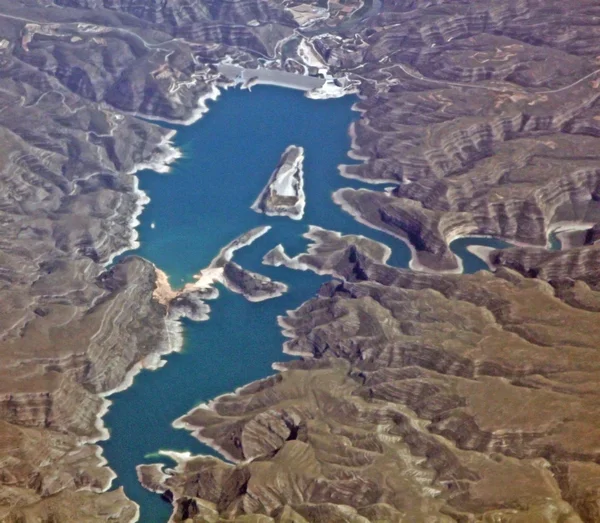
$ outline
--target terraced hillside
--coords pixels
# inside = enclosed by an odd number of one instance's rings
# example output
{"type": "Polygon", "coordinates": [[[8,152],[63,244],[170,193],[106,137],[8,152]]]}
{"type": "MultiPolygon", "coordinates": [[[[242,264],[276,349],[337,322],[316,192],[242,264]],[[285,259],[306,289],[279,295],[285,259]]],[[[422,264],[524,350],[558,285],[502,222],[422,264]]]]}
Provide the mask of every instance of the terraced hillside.
{"type": "Polygon", "coordinates": [[[105,393],[125,385],[139,366],[157,364],[158,354],[171,350],[178,325],[169,315],[169,305],[155,301],[156,271],[150,263],[133,257],[107,269],[108,261],[135,242],[133,226],[141,205],[134,172],[146,165],[162,170],[177,157],[168,131],[150,120],[194,121],[224,81],[216,67],[221,61],[315,74],[325,68],[334,80],[316,98],[351,90],[359,95],[360,120],[352,127],[353,155],[365,163],[342,168],[343,175],[386,185],[361,190],[343,189],[333,199],[359,220],[404,239],[414,252],[410,271],[388,267],[385,249],[365,240],[314,232],[318,246],[299,262],[271,252],[270,262],[311,266],[336,278],[282,324],[291,338],[286,349],[302,356],[274,376],[182,418],[200,437],[211,439],[239,464],[197,457],[164,476],[153,467],[140,469],[146,486],[173,495],[176,521],[214,521],[254,514],[255,521],[598,521],[597,376],[596,326],[600,300],[597,291],[598,156],[600,72],[600,9],[594,1],[518,0],[401,0],[373,2],[339,20],[296,3],[260,0],[135,2],[112,0],[0,0],[0,221],[3,233],[0,242],[0,521],[134,521],[137,509],[120,490],[105,492],[113,476],[93,442],[103,435],[100,419],[106,407],[105,393]],[[467,235],[494,236],[516,246],[500,252],[479,252],[496,272],[464,276],[450,246],[453,239],[467,235]],[[548,250],[556,233],[563,250],[548,250]]]}

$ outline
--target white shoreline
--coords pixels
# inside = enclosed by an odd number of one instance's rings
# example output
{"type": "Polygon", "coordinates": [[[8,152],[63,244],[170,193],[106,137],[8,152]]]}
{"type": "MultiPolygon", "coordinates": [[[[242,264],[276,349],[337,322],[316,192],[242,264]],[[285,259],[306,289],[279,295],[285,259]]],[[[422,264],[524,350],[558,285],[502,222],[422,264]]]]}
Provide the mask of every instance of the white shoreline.
{"type": "MultiPolygon", "coordinates": [[[[363,163],[355,164],[339,164],[337,167],[340,174],[343,178],[354,180],[373,185],[389,184],[398,185],[402,182],[388,179],[378,178],[365,178],[348,172],[348,168],[364,165],[370,160],[369,156],[362,155],[357,152],[361,149],[360,148],[357,143],[357,138],[356,129],[357,121],[353,121],[349,126],[348,133],[351,139],[350,148],[346,155],[351,159],[363,163]]],[[[357,102],[352,105],[351,110],[360,113],[362,117],[366,110],[360,109],[357,102]]]]}
{"type": "MultiPolygon", "coordinates": [[[[143,370],[155,370],[161,367],[166,363],[162,356],[175,352],[180,352],[183,346],[183,328],[179,322],[165,317],[165,330],[167,343],[156,351],[147,355],[131,367],[120,384],[112,389],[96,395],[102,399],[102,404],[96,416],[94,427],[99,432],[98,436],[80,438],[76,445],[80,447],[91,444],[97,445],[101,441],[107,441],[110,437],[110,433],[104,422],[104,417],[112,404],[108,397],[129,388],[133,383],[135,376],[143,370]]],[[[97,467],[107,467],[110,472],[109,480],[101,492],[106,492],[110,490],[114,481],[118,476],[110,466],[103,454],[102,446],[97,446],[96,457],[102,458],[97,467]]],[[[139,521],[140,507],[135,501],[127,497],[136,507],[136,513],[129,523],[135,523],[139,521]]]]}
{"type": "Polygon", "coordinates": [[[235,252],[240,249],[251,245],[256,240],[264,235],[273,228],[269,224],[264,226],[260,226],[250,230],[234,239],[219,251],[218,255],[214,258],[209,267],[216,267],[221,258],[227,262],[231,261],[235,252]]]}
{"type": "MultiPolygon", "coordinates": [[[[492,236],[474,235],[469,237],[498,239],[512,245],[510,246],[530,249],[546,249],[549,253],[558,252],[572,248],[568,245],[564,246],[564,241],[560,235],[567,233],[587,230],[597,224],[594,222],[559,221],[552,224],[547,228],[547,242],[545,246],[530,244],[523,242],[514,241],[502,238],[497,238],[492,236]],[[557,239],[561,244],[561,248],[557,250],[551,249],[551,244],[550,235],[555,234],[557,239]]],[[[467,250],[479,258],[487,264],[491,272],[494,272],[499,268],[491,263],[491,253],[499,249],[493,247],[476,245],[469,245],[467,250]]]]}
{"type": "MultiPolygon", "coordinates": [[[[210,455],[193,455],[188,451],[183,451],[159,450],[157,454],[168,458],[175,462],[175,467],[170,467],[163,463],[142,464],[136,465],[136,474],[138,481],[142,487],[151,492],[161,495],[167,491],[168,487],[165,487],[166,482],[176,474],[185,472],[185,467],[188,462],[198,458],[223,462],[220,459],[210,455]],[[151,468],[154,472],[160,476],[157,482],[159,488],[152,488],[144,483],[141,471],[144,468],[151,468]]],[[[174,512],[173,511],[167,523],[174,523],[174,512]]],[[[173,502],[178,499],[174,492],[170,491],[173,495],[173,502]]]]}
{"type": "Polygon", "coordinates": [[[239,294],[249,301],[254,302],[259,302],[278,297],[284,294],[288,290],[288,286],[280,282],[274,281],[267,277],[242,268],[241,269],[261,280],[265,282],[270,282],[277,286],[277,290],[269,294],[265,294],[260,296],[253,296],[244,292],[243,289],[233,284],[225,274],[224,266],[231,261],[235,252],[240,249],[248,246],[271,230],[272,226],[259,226],[237,237],[220,250],[216,257],[212,260],[208,266],[194,275],[196,281],[185,284],[179,293],[183,294],[200,290],[205,291],[213,289],[217,294],[213,297],[218,297],[218,290],[213,286],[219,283],[232,292],[239,294]]]}
{"type": "Polygon", "coordinates": [[[136,465],[136,474],[138,481],[145,489],[157,494],[162,494],[166,492],[166,488],[161,488],[153,489],[145,485],[144,485],[142,476],[139,470],[143,467],[152,468],[156,470],[161,476],[159,482],[160,485],[165,484],[163,483],[171,477],[171,476],[164,471],[165,465],[162,463],[153,463],[151,464],[142,464],[136,465]]]}
{"type": "MultiPolygon", "coordinates": [[[[172,425],[176,428],[185,428],[192,431],[199,440],[204,442],[214,449],[222,455],[227,457],[228,453],[225,451],[210,438],[204,438],[197,433],[199,429],[192,429],[194,427],[185,422],[181,421],[183,417],[185,417],[197,409],[205,405],[209,408],[210,403],[208,404],[203,404],[196,407],[188,413],[174,421],[172,425]],[[175,426],[177,422],[179,426],[175,426]]],[[[412,262],[416,260],[416,252],[413,247],[407,239],[394,234],[387,230],[379,228],[370,223],[365,220],[361,220],[359,216],[356,215],[344,208],[343,204],[338,202],[334,198],[334,203],[340,205],[345,211],[350,213],[357,221],[369,227],[383,232],[399,239],[405,243],[409,248],[411,252],[411,262],[409,263],[409,267],[414,270],[420,270],[415,267],[420,265],[417,261],[414,266],[412,262]]],[[[135,365],[128,374],[121,386],[117,387],[112,391],[105,393],[102,397],[110,396],[109,395],[129,387],[133,381],[133,377],[145,366],[141,365],[148,357],[145,357],[140,363],[140,368],[135,372],[133,372],[135,368],[138,364],[135,365]]],[[[173,459],[177,464],[176,471],[186,460],[193,459],[193,457],[189,452],[162,451],[161,449],[160,453],[173,459]]],[[[340,165],[338,167],[342,176],[349,178],[353,178],[364,182],[373,184],[380,183],[395,183],[388,180],[375,180],[365,179],[358,176],[353,176],[343,172],[343,168],[347,166],[340,165]]],[[[278,319],[278,323],[282,328],[282,334],[287,337],[292,337],[291,331],[291,327],[286,325],[284,319],[280,316],[278,319]]],[[[199,108],[200,114],[196,116],[196,114],[183,122],[183,125],[188,125],[198,120],[208,109],[204,103],[203,108],[205,109],[199,108]]],[[[157,365],[153,368],[157,368],[160,366],[158,362],[161,361],[163,365],[165,360],[160,360],[160,355],[157,353],[155,358],[150,358],[147,368],[151,368],[152,365],[157,365]]],[[[213,90],[216,90],[217,94],[212,98],[210,92],[199,100],[205,101],[209,99],[215,100],[218,96],[219,91],[213,83],[212,86],[213,90]]],[[[140,204],[140,210],[138,214],[132,222],[132,230],[136,232],[136,228],[139,224],[137,217],[147,202],[140,204]]],[[[353,150],[348,153],[349,158],[360,160],[367,160],[369,157],[362,157],[356,153],[356,158],[352,156],[353,150]]],[[[460,264],[460,272],[462,272],[462,259],[453,253],[452,253],[460,264]]],[[[461,237],[468,237],[469,235],[462,236],[457,234],[452,240],[447,242],[449,246],[451,242],[461,237]]],[[[137,235],[132,234],[132,244],[135,245],[138,240],[137,235]]],[[[445,271],[440,271],[432,270],[426,267],[422,267],[422,270],[426,270],[428,272],[447,272],[445,271]]],[[[230,393],[219,396],[210,402],[216,402],[221,396],[232,395],[230,393]]],[[[293,351],[286,352],[286,348],[285,346],[288,342],[284,346],[283,352],[289,354],[294,354],[293,351]]],[[[104,413],[107,411],[111,401],[107,400],[108,404],[104,413]]],[[[110,259],[111,261],[119,254],[114,254],[110,259]]],[[[288,259],[292,260],[302,255],[299,255],[293,258],[290,258],[286,256],[288,259]]],[[[132,521],[137,521],[139,518],[139,507],[138,509],[138,517],[132,521]]],[[[107,430],[106,429],[102,422],[102,430],[107,430]]],[[[271,83],[271,85],[282,85],[277,83],[271,83]]],[[[168,122],[168,120],[162,119],[163,120],[157,119],[159,121],[164,121],[168,122]]],[[[293,311],[288,311],[288,314],[293,314],[293,311]]],[[[476,246],[470,246],[466,248],[469,249],[476,246]]],[[[282,247],[282,254],[285,254],[282,247]]],[[[140,193],[145,195],[141,190],[140,193]]],[[[449,271],[453,273],[457,271],[449,271]]],[[[108,438],[108,430],[106,432],[108,438]]],[[[124,252],[130,249],[125,249],[124,252]]],[[[236,249],[233,249],[232,254],[236,249]]],[[[178,121],[177,124],[182,123],[178,121]]],[[[273,364],[274,367],[277,364],[273,364]]],[[[137,177],[135,177],[136,181],[137,177]]],[[[310,253],[310,246],[309,251],[310,253]]]]}
{"type": "MultiPolygon", "coordinates": [[[[96,415],[94,427],[98,435],[78,438],[77,446],[96,445],[95,455],[99,458],[98,467],[106,467],[109,471],[109,478],[106,484],[100,491],[105,492],[110,490],[117,475],[103,455],[103,448],[97,444],[110,438],[110,433],[104,422],[104,417],[112,404],[108,397],[129,388],[133,383],[134,378],[142,369],[154,370],[164,365],[165,361],[160,358],[166,354],[180,351],[183,345],[182,328],[180,324],[170,324],[171,320],[165,317],[165,334],[167,338],[167,344],[156,351],[147,355],[131,367],[126,373],[121,383],[112,389],[96,394],[102,401],[101,405],[96,415]]],[[[129,221],[130,235],[127,245],[111,253],[103,266],[107,267],[111,265],[115,258],[128,251],[137,249],[139,245],[139,233],[137,229],[141,222],[139,218],[150,199],[144,191],[139,188],[139,177],[135,175],[139,170],[150,169],[163,173],[169,172],[169,166],[172,162],[181,157],[181,152],[172,145],[171,141],[176,131],[168,131],[157,146],[158,152],[147,162],[140,162],[126,173],[132,175],[133,193],[136,197],[134,210],[129,221]]],[[[138,522],[140,510],[139,505],[129,498],[126,498],[136,506],[136,513],[129,523],[138,522]]]]}
{"type": "Polygon", "coordinates": [[[128,242],[124,247],[113,252],[103,265],[107,267],[111,265],[115,258],[128,251],[138,249],[140,245],[139,240],[139,233],[137,229],[140,224],[140,217],[146,205],[150,202],[150,198],[139,186],[139,177],[135,174],[141,170],[149,169],[161,173],[168,173],[170,170],[170,164],[182,157],[182,152],[173,145],[172,140],[176,132],[174,130],[165,134],[164,138],[156,147],[160,150],[149,162],[141,162],[135,165],[127,174],[133,175],[133,193],[136,197],[135,207],[129,222],[130,234],[128,242]]]}
{"type": "MultiPolygon", "coordinates": [[[[227,393],[219,396],[207,403],[201,403],[183,415],[173,421],[171,425],[174,429],[184,429],[191,433],[190,435],[220,454],[223,458],[231,463],[236,464],[242,463],[242,460],[237,459],[217,443],[214,439],[201,434],[202,427],[196,426],[184,421],[187,416],[191,415],[198,410],[208,410],[214,412],[216,411],[210,405],[223,396],[231,395],[231,393],[227,393]]],[[[201,454],[193,455],[189,454],[189,459],[193,459],[195,457],[211,457],[209,454],[201,454]]],[[[161,454],[168,455],[164,453],[170,451],[160,451],[161,454]]]]}
{"type": "Polygon", "coordinates": [[[220,88],[227,88],[227,85],[222,82],[213,79],[206,85],[210,85],[210,90],[207,92],[199,96],[196,107],[191,112],[191,116],[182,120],[159,117],[154,115],[142,114],[138,112],[132,112],[122,111],[123,114],[126,114],[147,120],[154,123],[157,122],[161,122],[176,125],[187,126],[196,123],[204,114],[208,112],[209,108],[207,104],[208,101],[216,101],[220,95],[220,88]]]}
{"type": "Polygon", "coordinates": [[[490,272],[494,273],[497,269],[491,261],[491,253],[497,249],[492,247],[477,245],[470,245],[465,248],[470,253],[483,261],[487,266],[490,272]]]}
{"type": "Polygon", "coordinates": [[[487,239],[501,241],[510,245],[506,248],[516,247],[549,249],[551,245],[549,238],[550,232],[569,232],[588,229],[588,222],[581,223],[565,221],[550,225],[547,229],[547,241],[545,245],[529,243],[497,235],[472,233],[468,231],[471,226],[465,225],[461,231],[458,227],[444,237],[449,249],[457,262],[458,268],[454,270],[438,270],[425,266],[418,260],[417,251],[407,238],[371,223],[356,212],[353,206],[344,199],[340,192],[347,190],[356,191],[367,191],[368,189],[341,188],[334,192],[332,196],[333,201],[352,216],[359,222],[373,229],[383,232],[404,242],[411,252],[411,259],[408,265],[409,269],[420,272],[443,274],[464,274],[464,263],[461,257],[452,251],[452,244],[455,240],[474,238],[487,239]]]}
{"type": "Polygon", "coordinates": [[[242,269],[265,283],[272,283],[277,288],[270,293],[266,293],[262,295],[255,296],[245,293],[241,287],[236,286],[224,275],[222,284],[230,291],[243,296],[247,300],[251,302],[256,303],[279,297],[286,293],[290,289],[287,285],[281,282],[275,281],[267,277],[254,272],[242,269]]]}
{"type": "Polygon", "coordinates": [[[345,281],[344,277],[336,271],[321,269],[303,260],[303,258],[310,256],[319,256],[318,251],[319,247],[326,244],[319,236],[320,232],[333,235],[340,240],[345,236],[351,236],[360,240],[364,240],[372,242],[380,246],[383,250],[384,254],[381,260],[374,260],[378,263],[387,264],[392,254],[392,249],[387,245],[362,235],[354,234],[342,235],[341,232],[329,230],[315,225],[309,225],[309,230],[301,236],[312,241],[307,247],[306,252],[300,253],[293,257],[288,256],[282,244],[279,244],[265,254],[262,263],[269,266],[279,267],[283,266],[294,270],[307,271],[309,270],[320,276],[331,276],[345,281]],[[266,259],[271,256],[279,257],[274,260],[266,259]]]}
{"type": "Polygon", "coordinates": [[[384,255],[380,263],[387,264],[392,254],[392,249],[386,244],[359,234],[350,234],[344,235],[340,232],[326,229],[318,226],[310,225],[308,232],[303,235],[306,238],[312,240],[313,243],[308,246],[307,253],[310,254],[316,254],[318,247],[325,244],[318,235],[319,232],[323,232],[327,234],[331,234],[335,236],[339,239],[341,239],[345,236],[352,236],[362,240],[370,241],[381,246],[384,251],[384,255]]]}
{"type": "MultiPolygon", "coordinates": [[[[176,429],[184,429],[190,432],[194,437],[220,454],[228,461],[233,464],[241,464],[248,463],[252,458],[242,460],[234,457],[222,447],[212,438],[205,436],[200,433],[203,427],[196,426],[183,420],[189,416],[193,416],[195,412],[202,410],[217,413],[215,406],[224,398],[232,398],[239,397],[244,389],[249,386],[269,379],[277,374],[270,374],[270,375],[257,379],[238,387],[232,392],[223,393],[208,401],[200,403],[172,422],[172,427],[176,429]]],[[[197,458],[205,458],[218,459],[213,456],[205,454],[197,454],[193,455],[189,452],[181,453],[174,452],[173,454],[177,456],[183,456],[185,460],[197,458]]],[[[159,453],[171,457],[171,451],[166,451],[160,450],[159,453]]],[[[275,370],[277,362],[271,365],[275,370]]],[[[287,314],[293,311],[286,311],[287,314]]]]}
{"type": "Polygon", "coordinates": [[[100,435],[95,437],[81,438],[78,446],[82,446],[88,444],[95,444],[101,441],[105,441],[109,439],[110,434],[104,423],[103,418],[108,411],[112,402],[107,398],[112,395],[125,390],[131,386],[136,375],[143,370],[155,370],[163,366],[166,362],[161,357],[174,352],[180,352],[183,346],[183,328],[178,321],[165,317],[165,323],[166,343],[156,351],[149,354],[133,365],[126,373],[121,383],[112,389],[96,394],[104,401],[98,413],[95,426],[100,435]]]}
{"type": "Polygon", "coordinates": [[[585,231],[597,224],[595,222],[560,221],[550,225],[550,226],[547,230],[547,243],[546,248],[551,250],[552,244],[550,236],[554,234],[556,238],[560,243],[560,247],[557,251],[572,249],[572,245],[568,241],[568,234],[574,232],[585,231]]]}

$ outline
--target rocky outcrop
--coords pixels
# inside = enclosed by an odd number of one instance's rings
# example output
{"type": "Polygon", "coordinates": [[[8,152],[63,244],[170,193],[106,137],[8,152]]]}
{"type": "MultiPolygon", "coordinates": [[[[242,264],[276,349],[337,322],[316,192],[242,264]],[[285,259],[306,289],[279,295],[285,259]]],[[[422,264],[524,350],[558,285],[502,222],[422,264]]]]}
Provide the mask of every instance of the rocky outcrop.
{"type": "Polygon", "coordinates": [[[462,268],[448,246],[454,239],[466,235],[491,236],[519,244],[546,247],[550,233],[562,222],[583,222],[593,224],[598,221],[596,155],[599,71],[592,59],[594,45],[582,20],[589,7],[585,2],[566,10],[565,5],[529,2],[476,5],[440,1],[437,9],[422,1],[403,7],[384,5],[356,38],[334,39],[320,38],[316,48],[334,73],[351,69],[360,83],[361,100],[355,105],[362,117],[352,126],[353,157],[363,162],[341,167],[343,175],[371,182],[395,184],[387,193],[367,189],[338,191],[338,203],[360,220],[405,240],[413,252],[411,268],[438,271],[458,271],[462,268]],[[564,40],[548,27],[564,27],[564,40]],[[576,39],[587,42],[578,47],[576,39]],[[547,7],[553,15],[545,17],[547,7]]]}
{"type": "MultiPolygon", "coordinates": [[[[171,351],[165,332],[165,309],[151,298],[154,285],[154,267],[139,258],[128,258],[89,283],[80,278],[79,303],[72,305],[61,296],[53,297],[42,292],[43,278],[36,287],[39,293],[35,302],[22,305],[31,311],[17,332],[6,331],[2,345],[5,363],[0,374],[0,417],[1,451],[11,457],[3,462],[1,491],[3,499],[13,499],[10,504],[1,508],[4,521],[20,521],[22,517],[32,518],[35,514],[67,520],[80,517],[90,521],[101,521],[99,509],[120,521],[131,521],[138,510],[120,491],[98,495],[110,485],[114,475],[105,465],[98,446],[80,444],[106,437],[100,418],[106,409],[105,401],[99,396],[119,387],[130,378],[140,364],[152,365],[158,353],[171,351]],[[132,310],[129,300],[135,300],[138,306],[132,310]]],[[[71,264],[73,274],[84,274],[83,267],[71,264]]],[[[89,273],[94,264],[90,261],[85,264],[89,273]]],[[[59,277],[62,271],[57,267],[54,277],[59,277]]]]}
{"type": "Polygon", "coordinates": [[[243,268],[232,260],[236,251],[253,243],[256,239],[270,231],[270,226],[262,226],[251,229],[225,245],[207,267],[199,271],[195,276],[195,281],[178,290],[171,289],[166,276],[162,274],[162,289],[157,294],[157,298],[168,308],[170,317],[186,316],[192,319],[204,320],[208,318],[209,307],[203,301],[217,298],[220,294],[215,284],[220,283],[231,291],[242,295],[250,301],[257,302],[280,296],[287,291],[287,286],[280,282],[274,281],[266,276],[253,272],[243,268]]]}
{"type": "Polygon", "coordinates": [[[501,251],[489,249],[480,254],[489,263],[491,270],[499,270],[505,267],[516,271],[530,278],[542,279],[549,282],[555,292],[561,299],[575,307],[595,312],[600,311],[600,303],[596,292],[600,289],[600,276],[598,270],[600,262],[598,245],[592,244],[566,250],[550,251],[539,249],[512,248],[501,251]]]}
{"type": "Polygon", "coordinates": [[[223,274],[225,283],[228,289],[233,291],[242,295],[251,301],[261,301],[279,296],[287,291],[287,286],[280,282],[273,281],[268,277],[246,270],[239,265],[233,262],[228,262],[223,269],[223,274]]]}
{"type": "Polygon", "coordinates": [[[3,363],[0,372],[0,520],[5,521],[135,521],[138,509],[121,490],[106,492],[114,477],[94,442],[108,436],[100,421],[108,406],[104,395],[128,384],[139,367],[156,365],[159,353],[174,349],[167,344],[165,308],[152,298],[156,283],[154,266],[138,258],[125,259],[107,269],[116,255],[136,245],[135,220],[145,201],[133,172],[148,166],[164,171],[177,154],[170,141],[173,132],[119,111],[142,112],[147,116],[188,119],[208,87],[198,79],[165,102],[161,94],[207,68],[194,66],[189,49],[172,50],[153,45],[166,39],[138,28],[128,29],[118,16],[3,1],[0,18],[3,28],[0,46],[0,178],[3,189],[0,198],[0,355],[3,363]],[[135,86],[132,98],[110,98],[116,84],[135,86]],[[162,77],[152,79],[153,70],[164,67],[162,77]]]}
{"type": "Polygon", "coordinates": [[[178,422],[223,453],[233,464],[202,457],[181,457],[175,470],[142,469],[142,481],[175,500],[174,520],[243,519],[251,514],[266,521],[374,521],[419,520],[593,521],[597,520],[597,362],[595,344],[598,319],[595,232],[598,216],[598,43],[591,20],[597,11],[591,4],[531,1],[474,3],[443,1],[382,2],[364,18],[306,29],[317,58],[335,76],[347,74],[359,84],[361,117],[351,128],[353,164],[340,169],[349,178],[388,184],[387,190],[344,189],[335,193],[335,201],[358,220],[403,239],[412,250],[411,272],[386,266],[389,253],[367,240],[314,229],[308,235],[314,242],[307,253],[290,258],[280,246],[268,253],[264,262],[336,276],[315,298],[280,321],[289,340],[284,350],[301,358],[278,366],[279,373],[191,411],[178,422]],[[495,274],[458,275],[461,265],[448,246],[455,238],[472,235],[499,237],[521,247],[485,254],[495,274]],[[586,224],[586,232],[557,235],[565,252],[550,252],[554,234],[563,223],[586,224]]]}
{"type": "Polygon", "coordinates": [[[206,293],[194,292],[167,308],[166,288],[156,267],[135,258],[106,269],[116,255],[136,246],[135,220],[147,198],[138,191],[134,172],[148,167],[163,172],[179,154],[171,144],[172,131],[149,122],[154,119],[191,123],[206,110],[205,102],[218,96],[217,82],[223,80],[214,65],[226,57],[256,68],[258,54],[274,55],[277,43],[297,25],[283,7],[263,2],[240,2],[229,5],[138,4],[133,3],[62,0],[55,2],[1,1],[0,20],[3,29],[0,44],[0,177],[3,189],[0,198],[0,355],[2,359],[0,397],[1,447],[0,519],[12,522],[42,518],[48,521],[134,521],[138,511],[121,491],[104,493],[114,478],[95,445],[84,444],[107,436],[99,420],[106,408],[105,394],[128,385],[137,368],[157,365],[157,354],[174,348],[165,346],[167,329],[171,340],[179,339],[172,318],[185,314],[198,320],[207,317],[206,293]],[[243,25],[254,20],[258,25],[243,25]]]}

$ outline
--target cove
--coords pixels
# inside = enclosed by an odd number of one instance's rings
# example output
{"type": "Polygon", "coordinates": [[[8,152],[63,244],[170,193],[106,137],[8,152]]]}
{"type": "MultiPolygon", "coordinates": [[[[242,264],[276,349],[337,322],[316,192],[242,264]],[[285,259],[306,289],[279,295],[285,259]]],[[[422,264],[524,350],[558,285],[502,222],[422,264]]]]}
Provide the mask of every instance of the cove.
{"type": "MultiPolygon", "coordinates": [[[[253,227],[270,224],[272,229],[248,247],[236,252],[234,260],[245,268],[286,283],[290,288],[283,296],[254,304],[222,288],[219,299],[208,302],[212,310],[209,322],[183,321],[185,341],[182,352],[169,355],[165,366],[155,371],[142,371],[130,388],[110,397],[113,403],[104,419],[111,438],[102,443],[104,454],[117,476],[112,487],[123,486],[127,495],[140,505],[140,521],[144,523],[165,523],[171,514],[171,505],[158,496],[143,489],[137,479],[135,468],[138,464],[160,461],[170,464],[167,459],[156,454],[162,449],[208,454],[216,454],[184,431],[172,429],[171,423],[196,405],[273,373],[271,363],[288,358],[282,353],[283,338],[275,318],[314,296],[321,284],[328,279],[311,273],[261,265],[262,255],[281,242],[290,256],[304,251],[307,241],[301,237],[311,224],[347,234],[362,234],[392,247],[391,265],[407,267],[411,254],[403,242],[359,223],[332,202],[331,193],[342,187],[362,188],[367,185],[339,176],[338,164],[352,163],[347,154],[350,148],[349,125],[359,114],[350,110],[356,99],[352,97],[328,100],[309,100],[302,92],[270,86],[257,86],[251,91],[235,89],[226,90],[197,123],[186,127],[176,127],[175,144],[184,154],[166,175],[148,171],[138,173],[141,188],[151,199],[140,218],[139,235],[140,247],[132,253],[150,260],[167,273],[173,287],[179,287],[209,263],[224,245],[253,227]],[[307,202],[304,217],[299,223],[283,217],[269,217],[253,212],[250,207],[265,184],[285,148],[292,143],[305,148],[305,189],[307,202]]],[[[483,267],[474,256],[465,267],[467,272],[483,267]]]]}

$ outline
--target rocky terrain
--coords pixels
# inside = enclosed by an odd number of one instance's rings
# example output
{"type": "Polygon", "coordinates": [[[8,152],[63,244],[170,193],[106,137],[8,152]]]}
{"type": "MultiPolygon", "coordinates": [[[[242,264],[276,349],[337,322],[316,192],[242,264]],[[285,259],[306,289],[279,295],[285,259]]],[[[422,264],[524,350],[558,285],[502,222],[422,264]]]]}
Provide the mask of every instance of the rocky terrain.
{"type": "MultiPolygon", "coordinates": [[[[127,259],[105,269],[118,253],[135,246],[135,219],[144,202],[133,173],[147,166],[163,172],[178,153],[169,144],[172,132],[148,121],[155,118],[188,123],[205,111],[204,99],[217,96],[215,84],[220,75],[211,64],[232,55],[241,63],[256,64],[254,52],[272,55],[276,43],[292,30],[293,18],[283,8],[261,2],[228,7],[198,3],[194,8],[172,3],[162,13],[159,4],[141,9],[131,2],[0,1],[0,143],[1,168],[0,219],[3,233],[0,242],[0,414],[0,521],[135,521],[138,508],[119,490],[105,492],[114,477],[94,442],[107,436],[100,419],[107,407],[106,394],[128,385],[139,367],[158,365],[158,354],[178,349],[177,325],[168,320],[166,303],[157,294],[157,269],[143,259],[127,259]],[[261,19],[261,27],[239,29],[240,20],[261,19]]],[[[202,319],[206,312],[198,295],[179,305],[183,313],[202,319]]]]}
{"type": "Polygon", "coordinates": [[[343,45],[330,53],[328,61],[362,79],[361,101],[356,105],[363,115],[353,128],[354,155],[365,163],[342,168],[346,176],[396,184],[391,192],[344,190],[337,193],[335,201],[364,221],[405,239],[414,251],[412,266],[417,269],[455,271],[461,267],[447,246],[454,238],[467,235],[486,235],[543,248],[555,224],[567,221],[596,223],[598,217],[596,136],[599,85],[595,23],[581,24],[582,16],[594,21],[595,7],[586,1],[567,7],[557,2],[494,2],[476,5],[441,2],[438,7],[417,3],[399,3],[374,18],[353,51],[343,45]],[[397,49],[390,54],[390,41],[397,42],[397,49]]]}
{"type": "MultiPolygon", "coordinates": [[[[595,356],[599,314],[563,301],[546,281],[524,277],[509,269],[471,275],[423,275],[385,265],[386,249],[369,240],[314,229],[312,251],[299,259],[308,267],[340,278],[322,287],[319,295],[280,321],[290,339],[284,350],[302,359],[276,366],[280,373],[192,411],[180,421],[221,451],[234,464],[227,464],[206,456],[179,460],[178,468],[162,476],[157,465],[139,468],[145,485],[174,497],[175,520],[210,521],[218,516],[235,520],[248,512],[267,515],[264,521],[596,521],[598,517],[598,371],[600,363],[595,356]]],[[[588,288],[579,295],[598,301],[598,293],[588,288]]]]}
{"type": "Polygon", "coordinates": [[[360,80],[359,121],[352,127],[353,157],[364,162],[340,169],[344,176],[387,185],[388,190],[342,189],[333,200],[362,222],[404,239],[412,250],[411,272],[386,266],[389,251],[369,240],[313,229],[306,235],[314,242],[307,253],[290,259],[281,246],[267,254],[265,262],[337,277],[318,296],[280,321],[290,339],[284,350],[300,359],[276,366],[279,373],[191,411],[178,422],[221,451],[231,464],[206,457],[180,457],[176,469],[163,471],[157,465],[139,468],[143,483],[175,500],[175,521],[243,520],[246,514],[261,514],[266,521],[598,521],[597,376],[596,342],[599,306],[596,232],[598,219],[597,136],[599,79],[597,6],[584,2],[566,5],[556,2],[410,2],[386,2],[359,27],[338,30],[340,38],[318,32],[310,44],[331,73],[360,80]],[[484,253],[495,273],[461,274],[462,265],[449,248],[453,239],[468,235],[489,236],[509,241],[517,248],[484,253]],[[557,230],[562,250],[550,250],[557,230]]]}
{"type": "Polygon", "coordinates": [[[94,441],[107,437],[99,418],[107,408],[106,393],[127,385],[138,368],[157,365],[157,355],[172,350],[177,327],[166,321],[166,308],[154,299],[155,269],[149,262],[134,258],[121,261],[109,270],[104,266],[119,252],[135,244],[134,219],[143,203],[133,172],[147,165],[160,170],[177,155],[168,143],[170,131],[131,116],[135,113],[174,119],[189,119],[209,86],[194,81],[191,75],[196,70],[190,49],[183,41],[175,48],[152,46],[173,37],[142,29],[139,23],[130,31],[117,13],[46,6],[44,2],[1,2],[0,87],[1,180],[0,217],[3,232],[0,247],[0,419],[0,521],[134,521],[138,508],[119,490],[103,493],[114,479],[94,441]],[[189,82],[174,95],[169,93],[176,80],[189,82]]]}
{"type": "MultiPolygon", "coordinates": [[[[157,365],[158,354],[175,349],[176,327],[168,318],[159,271],[146,261],[130,257],[106,269],[113,257],[136,243],[132,229],[143,202],[133,173],[147,165],[162,171],[178,155],[169,144],[170,132],[150,120],[193,122],[218,93],[220,62],[314,74],[326,70],[333,90],[316,97],[356,90],[360,117],[352,128],[354,164],[343,167],[340,173],[389,188],[344,189],[335,194],[335,201],[359,220],[403,239],[413,250],[412,271],[387,267],[388,250],[367,240],[312,229],[313,249],[292,260],[281,249],[270,254],[271,262],[315,270],[338,278],[281,323],[291,339],[285,349],[301,358],[277,368],[282,372],[187,414],[181,422],[225,453],[234,463],[199,457],[181,461],[166,477],[150,466],[139,469],[145,485],[173,497],[176,520],[209,521],[255,514],[255,521],[598,521],[598,310],[597,248],[600,63],[600,10],[594,1],[520,0],[373,0],[343,19],[329,20],[321,2],[315,11],[300,3],[260,0],[135,2],[128,0],[0,0],[0,221],[3,233],[0,242],[0,521],[135,521],[137,510],[120,489],[106,492],[113,476],[94,442],[106,435],[99,420],[106,408],[106,393],[127,385],[138,368],[157,365]],[[461,264],[448,247],[453,239],[472,234],[509,240],[516,248],[484,254],[496,272],[459,275],[461,264]],[[547,250],[561,224],[576,224],[557,235],[563,250],[547,250]]],[[[178,306],[200,319],[204,314],[201,293],[178,306]]],[[[235,281],[246,281],[238,266],[228,268],[235,281]]]]}
{"type": "Polygon", "coordinates": [[[199,271],[195,276],[196,282],[186,284],[183,288],[175,292],[171,290],[169,285],[164,302],[168,305],[177,304],[177,300],[186,299],[191,296],[207,299],[216,299],[219,295],[219,291],[215,286],[216,282],[224,285],[228,290],[242,295],[250,301],[256,302],[280,296],[287,290],[287,286],[280,282],[274,281],[266,276],[253,272],[243,268],[232,260],[235,252],[253,243],[256,239],[270,231],[271,226],[262,226],[247,231],[227,244],[211,262],[208,267],[199,271]]]}

